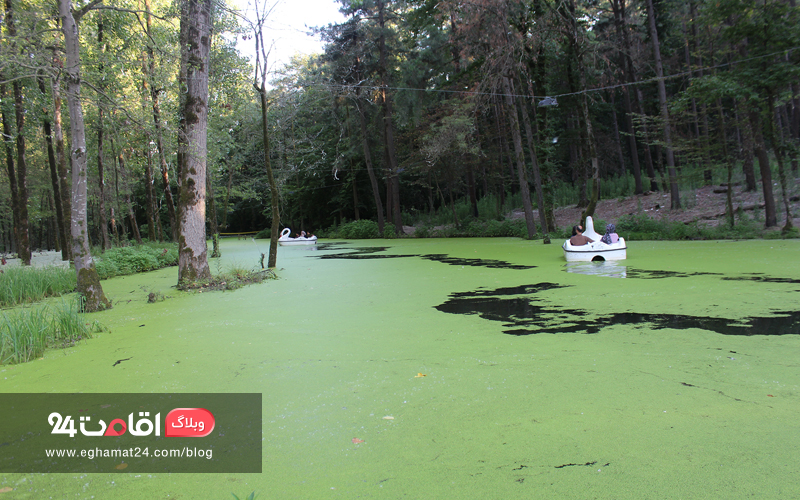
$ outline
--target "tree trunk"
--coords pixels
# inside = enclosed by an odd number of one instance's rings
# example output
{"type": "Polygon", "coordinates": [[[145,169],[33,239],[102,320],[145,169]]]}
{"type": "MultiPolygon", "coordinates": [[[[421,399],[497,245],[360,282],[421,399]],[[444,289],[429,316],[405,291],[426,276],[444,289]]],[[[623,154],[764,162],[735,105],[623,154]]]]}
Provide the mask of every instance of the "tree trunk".
{"type": "Polygon", "coordinates": [[[781,137],[775,132],[777,116],[773,94],[770,90],[768,94],[768,104],[770,115],[767,129],[770,136],[770,142],[772,143],[778,165],[779,180],[781,187],[783,205],[784,203],[786,221],[781,231],[785,233],[791,230],[793,226],[792,221],[792,215],[789,202],[788,186],[785,172],[784,161],[783,142],[781,137]]]}
{"type": "Polygon", "coordinates": [[[13,149],[10,140],[13,136],[9,114],[6,104],[7,89],[5,83],[0,83],[0,104],[2,115],[3,139],[5,151],[7,173],[9,180],[11,198],[10,202],[12,214],[12,231],[15,251],[19,244],[19,202],[18,183],[13,149]]]}
{"type": "Polygon", "coordinates": [[[146,51],[148,57],[147,72],[152,108],[152,112],[156,134],[156,146],[158,151],[162,184],[170,223],[171,235],[173,241],[177,241],[178,233],[176,209],[171,190],[169,178],[169,170],[163,145],[163,137],[162,124],[159,99],[160,89],[156,88],[155,81],[155,59],[151,35],[152,31],[151,26],[151,9],[150,0],[144,0],[145,12],[146,33],[148,40],[146,51]]]}
{"type": "Polygon", "coordinates": [[[98,146],[97,157],[98,179],[98,188],[99,190],[98,201],[99,221],[101,241],[104,249],[111,249],[111,243],[108,232],[108,225],[106,213],[105,194],[104,171],[103,152],[104,154],[103,133],[103,111],[101,107],[98,111],[97,134],[98,146]]]}
{"type": "Polygon", "coordinates": [[[671,201],[671,209],[677,209],[681,208],[680,197],[671,138],[671,127],[666,96],[663,67],[655,18],[655,11],[653,5],[653,0],[647,0],[648,14],[650,35],[652,40],[655,59],[655,64],[656,74],[658,81],[658,92],[661,114],[664,138],[664,144],[670,185],[671,201]]]}
{"type": "Polygon", "coordinates": [[[112,153],[112,163],[114,174],[114,198],[116,205],[111,207],[111,221],[112,233],[114,237],[114,243],[119,247],[126,239],[126,231],[124,221],[124,212],[122,208],[122,198],[119,187],[119,178],[120,174],[117,162],[116,150],[113,136],[111,142],[110,149],[112,153]]]}
{"type": "MultiPolygon", "coordinates": [[[[71,224],[70,220],[71,214],[71,189],[69,185],[69,177],[63,132],[62,119],[61,76],[59,71],[51,79],[51,87],[53,95],[54,112],[53,129],[61,199],[55,201],[61,204],[62,209],[66,246],[62,248],[62,260],[72,260],[71,235],[70,230],[71,224]]],[[[55,54],[52,58],[56,59],[55,54]]]]}
{"type": "Polygon", "coordinates": [[[777,218],[775,200],[773,190],[771,172],[768,155],[764,142],[761,130],[761,117],[757,106],[752,106],[749,110],[749,116],[751,127],[754,132],[754,151],[759,164],[760,169],[765,206],[765,227],[773,227],[777,225],[777,218]]]}
{"type": "MultiPolygon", "coordinates": [[[[101,239],[101,243],[104,249],[111,249],[111,242],[109,238],[106,211],[104,173],[104,146],[103,142],[104,136],[103,123],[104,111],[101,103],[98,107],[97,136],[98,146],[97,155],[98,181],[99,194],[98,199],[99,222],[101,239]]],[[[105,52],[105,47],[103,43],[103,27],[102,15],[98,12],[98,32],[97,34],[100,56],[103,57],[105,52]]],[[[104,90],[103,77],[104,65],[102,62],[98,65],[98,69],[101,75],[101,81],[100,88],[104,90]]]]}
{"type": "Polygon", "coordinates": [[[399,175],[395,148],[394,133],[392,119],[392,98],[387,89],[388,85],[387,52],[385,40],[385,0],[378,0],[378,20],[380,28],[379,44],[380,58],[379,63],[380,85],[380,92],[383,111],[383,121],[386,152],[388,163],[388,172],[387,179],[392,193],[392,215],[396,234],[403,234],[399,195],[399,175]]]}
{"type": "MultiPolygon", "coordinates": [[[[361,135],[362,148],[369,177],[372,189],[374,201],[376,206],[378,227],[381,235],[383,234],[384,226],[383,204],[381,199],[380,190],[378,184],[377,178],[375,174],[369,148],[367,126],[363,110],[356,100],[355,103],[359,116],[361,135]]],[[[357,98],[360,89],[356,88],[357,98]]]]}
{"type": "Polygon", "coordinates": [[[222,256],[219,248],[219,227],[217,221],[216,205],[213,184],[213,179],[211,173],[211,169],[207,169],[206,184],[208,205],[209,207],[209,216],[208,216],[213,245],[212,246],[212,258],[218,258],[222,256]]]}
{"type": "Polygon", "coordinates": [[[614,136],[615,148],[617,153],[619,164],[619,169],[618,171],[620,176],[624,176],[626,172],[625,162],[624,157],[621,138],[620,137],[619,124],[614,90],[610,91],[611,100],[612,116],[614,136]]]}
{"type": "Polygon", "coordinates": [[[209,58],[211,41],[212,7],[211,0],[188,0],[181,5],[181,31],[186,34],[186,43],[182,44],[182,58],[186,57],[186,93],[183,114],[184,127],[179,133],[183,134],[186,146],[184,164],[179,167],[180,178],[179,183],[179,269],[178,284],[184,286],[199,280],[209,279],[211,275],[207,260],[207,250],[205,220],[207,133],[209,58]]]}
{"type": "MultiPolygon", "coordinates": [[[[582,112],[585,125],[585,130],[591,163],[592,181],[592,190],[588,205],[582,212],[581,217],[581,224],[585,226],[586,217],[593,216],[600,196],[600,187],[599,164],[593,131],[593,125],[589,114],[588,105],[588,96],[584,93],[582,97],[582,112]]],[[[582,82],[582,87],[586,87],[583,84],[583,78],[581,78],[582,82]]]]}
{"type": "MultiPolygon", "coordinates": [[[[624,80],[630,83],[635,83],[635,74],[631,69],[633,64],[629,62],[630,45],[627,33],[627,26],[624,0],[612,0],[611,5],[614,13],[615,27],[618,38],[622,41],[622,46],[620,52],[620,67],[622,70],[624,80]]],[[[634,176],[635,183],[634,194],[643,194],[643,186],[634,124],[632,118],[633,114],[629,86],[623,86],[622,88],[626,122],[629,134],[628,135],[631,160],[632,160],[632,172],[634,176]]]]}
{"type": "Polygon", "coordinates": [[[22,129],[24,124],[24,112],[22,100],[21,90],[18,83],[14,82],[13,86],[15,98],[15,111],[17,127],[16,140],[17,166],[16,172],[18,177],[17,182],[18,235],[17,252],[21,260],[24,265],[31,265],[30,226],[28,212],[27,166],[25,151],[25,140],[22,129]]]}
{"type": "Polygon", "coordinates": [[[739,108],[747,109],[738,99],[735,104],[737,112],[737,121],[742,131],[741,136],[742,145],[741,150],[743,164],[742,166],[745,177],[746,191],[751,192],[757,190],[757,184],[754,167],[754,136],[752,128],[752,124],[746,111],[744,119],[738,119],[739,113],[739,108]]]}
{"type": "Polygon", "coordinates": [[[262,116],[262,129],[264,148],[265,168],[267,172],[271,196],[271,231],[270,246],[268,262],[268,268],[274,269],[276,266],[278,241],[279,235],[280,216],[279,211],[279,194],[271,165],[269,140],[268,131],[268,107],[266,97],[266,85],[265,78],[262,78],[261,85],[257,90],[260,96],[262,116]]]}
{"type": "Polygon", "coordinates": [[[157,231],[159,214],[156,206],[156,202],[152,164],[152,155],[148,146],[146,147],[145,178],[146,210],[146,214],[148,221],[148,238],[150,242],[162,241],[161,230],[157,231]]]}
{"type": "Polygon", "coordinates": [[[227,230],[228,226],[227,221],[227,216],[229,204],[229,200],[232,188],[232,184],[234,169],[231,165],[228,164],[228,177],[227,188],[224,202],[221,227],[227,230]]]}
{"type": "Polygon", "coordinates": [[[543,244],[551,244],[549,236],[545,211],[545,202],[538,160],[535,147],[535,139],[530,118],[527,111],[527,106],[522,102],[518,102],[523,120],[523,125],[525,129],[529,152],[532,162],[532,169],[534,177],[534,185],[537,197],[538,212],[543,234],[543,244]]]}
{"type": "Polygon", "coordinates": [[[516,165],[518,173],[518,177],[525,216],[528,239],[534,239],[536,232],[536,228],[532,208],[529,186],[526,173],[525,162],[518,117],[513,95],[514,95],[509,77],[503,75],[502,80],[505,97],[507,113],[515,152],[516,165]]]}
{"type": "MultiPolygon", "coordinates": [[[[15,232],[17,240],[17,254],[24,265],[30,265],[31,259],[30,228],[28,212],[27,166],[24,127],[25,112],[22,93],[19,80],[14,79],[12,83],[14,102],[16,129],[15,137],[17,161],[16,170],[16,223],[15,232]]],[[[16,35],[16,29],[11,0],[5,0],[5,17],[3,21],[7,28],[9,38],[13,39],[16,35]]],[[[11,137],[5,129],[7,124],[3,123],[7,141],[11,137]]],[[[13,162],[9,160],[9,175],[13,169],[13,162]]],[[[13,199],[13,186],[12,188],[12,201],[13,199]]],[[[11,152],[9,147],[6,152],[11,152]]]]}
{"type": "Polygon", "coordinates": [[[135,216],[130,198],[130,189],[127,180],[127,176],[125,167],[124,152],[120,151],[118,158],[120,171],[122,175],[125,186],[125,202],[128,212],[128,216],[134,238],[137,244],[142,244],[142,240],[137,222],[135,216]]]}
{"type": "MultiPolygon", "coordinates": [[[[68,260],[69,252],[63,250],[70,245],[67,240],[67,227],[62,202],[61,187],[59,183],[58,163],[54,146],[51,118],[45,113],[42,114],[42,123],[48,157],[48,164],[50,168],[51,182],[54,198],[54,206],[56,217],[56,227],[59,244],[59,248],[62,253],[62,260],[68,260]]],[[[39,89],[44,96],[47,92],[44,77],[40,76],[38,78],[39,89]]]]}
{"type": "MultiPolygon", "coordinates": [[[[85,299],[84,308],[90,312],[109,308],[113,305],[105,296],[96,271],[90,251],[88,235],[87,204],[87,157],[84,120],[80,98],[80,88],[81,84],[80,71],[79,37],[77,20],[73,16],[70,0],[59,0],[58,6],[65,40],[66,64],[64,69],[67,83],[67,97],[70,114],[72,173],[72,222],[71,226],[72,250],[77,277],[77,291],[85,299]]],[[[79,20],[85,10],[77,13],[79,20]]]]}
{"type": "Polygon", "coordinates": [[[733,188],[732,181],[734,166],[734,161],[728,151],[725,129],[725,119],[721,99],[717,99],[716,105],[717,109],[719,139],[722,146],[723,157],[727,167],[727,181],[726,204],[726,216],[729,227],[733,230],[735,223],[732,195],[733,188]]]}

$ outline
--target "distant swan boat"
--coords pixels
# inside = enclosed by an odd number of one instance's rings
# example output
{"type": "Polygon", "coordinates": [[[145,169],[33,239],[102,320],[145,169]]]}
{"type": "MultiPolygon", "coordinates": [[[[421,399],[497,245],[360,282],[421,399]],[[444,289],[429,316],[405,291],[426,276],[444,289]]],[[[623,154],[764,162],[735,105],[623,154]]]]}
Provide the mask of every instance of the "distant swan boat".
{"type": "Polygon", "coordinates": [[[562,246],[566,261],[570,262],[583,261],[602,261],[625,260],[627,256],[627,247],[624,238],[620,237],[617,243],[607,244],[600,241],[602,236],[594,231],[593,222],[592,217],[586,217],[586,229],[583,234],[595,242],[579,246],[572,246],[568,238],[562,246]]]}
{"type": "Polygon", "coordinates": [[[309,238],[304,237],[290,238],[291,228],[285,228],[281,233],[279,240],[278,238],[279,245],[284,246],[292,246],[311,245],[315,245],[317,241],[317,236],[312,236],[309,238]]]}

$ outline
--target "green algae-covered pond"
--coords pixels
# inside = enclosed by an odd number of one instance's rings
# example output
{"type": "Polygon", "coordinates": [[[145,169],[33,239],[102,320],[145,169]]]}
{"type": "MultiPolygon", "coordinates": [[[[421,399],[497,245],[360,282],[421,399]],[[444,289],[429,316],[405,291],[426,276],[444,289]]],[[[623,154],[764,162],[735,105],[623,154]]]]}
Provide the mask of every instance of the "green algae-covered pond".
{"type": "MultiPolygon", "coordinates": [[[[93,315],[110,330],[69,350],[49,350],[41,360],[18,366],[0,366],[0,392],[173,393],[263,393],[263,472],[259,474],[147,474],[128,469],[99,474],[1,474],[0,500],[56,498],[139,499],[228,499],[257,492],[256,498],[566,498],[646,499],[681,498],[795,498],[800,496],[800,393],[800,244],[796,241],[630,242],[627,262],[566,265],[559,246],[511,239],[451,239],[443,240],[380,240],[322,244],[317,248],[280,248],[278,279],[235,291],[190,294],[175,291],[176,268],[103,282],[115,308],[93,315]],[[154,304],[146,303],[149,291],[162,292],[168,299],[154,304]]],[[[223,259],[211,269],[256,266],[267,242],[223,241],[223,259]]]]}

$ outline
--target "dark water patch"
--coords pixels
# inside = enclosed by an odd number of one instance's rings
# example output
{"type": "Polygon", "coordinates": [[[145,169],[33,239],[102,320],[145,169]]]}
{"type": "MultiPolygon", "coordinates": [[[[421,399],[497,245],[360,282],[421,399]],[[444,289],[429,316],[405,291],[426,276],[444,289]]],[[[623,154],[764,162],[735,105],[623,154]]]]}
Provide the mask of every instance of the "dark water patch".
{"type": "Polygon", "coordinates": [[[349,250],[345,253],[341,253],[321,255],[312,256],[321,259],[374,259],[395,258],[414,257],[417,255],[375,255],[379,252],[385,251],[390,247],[361,247],[355,248],[338,247],[334,248],[326,248],[326,250],[349,250]]]}
{"type": "Polygon", "coordinates": [[[735,281],[749,281],[769,283],[794,284],[800,284],[800,279],[784,278],[779,278],[762,276],[756,275],[748,275],[750,276],[732,277],[723,277],[722,280],[735,281]]]}
{"type": "Polygon", "coordinates": [[[679,278],[702,276],[721,276],[721,273],[699,272],[690,273],[673,271],[657,270],[645,270],[628,268],[627,273],[627,278],[648,279],[679,278]]]}
{"type": "Polygon", "coordinates": [[[346,250],[356,250],[351,247],[347,246],[347,244],[343,242],[326,242],[324,243],[319,243],[315,246],[319,250],[329,251],[346,250]]]}
{"type": "Polygon", "coordinates": [[[485,267],[495,269],[525,270],[534,268],[537,266],[528,266],[512,264],[504,261],[488,259],[460,258],[450,257],[445,254],[429,254],[419,256],[425,259],[440,262],[451,265],[462,266],[485,267]]]}
{"type": "MultiPolygon", "coordinates": [[[[461,258],[450,257],[445,254],[431,254],[423,255],[411,254],[389,255],[375,255],[379,252],[385,251],[390,247],[361,247],[352,249],[347,248],[348,252],[313,256],[322,259],[384,259],[416,257],[451,265],[460,266],[485,267],[495,269],[525,270],[534,268],[537,266],[525,266],[512,264],[504,261],[487,259],[461,258]]],[[[324,248],[327,250],[336,249],[334,250],[347,249],[344,247],[336,247],[334,248],[324,248]]]]}
{"type": "Polygon", "coordinates": [[[317,256],[318,258],[323,259],[335,259],[358,260],[385,259],[389,259],[413,257],[417,257],[417,255],[379,255],[369,254],[349,253],[347,254],[333,254],[329,255],[317,256]]]}
{"type": "Polygon", "coordinates": [[[549,303],[533,295],[540,291],[565,287],[549,283],[542,283],[535,285],[524,285],[493,290],[481,290],[451,294],[447,301],[435,307],[439,311],[452,314],[474,314],[484,319],[501,322],[505,328],[502,333],[518,336],[546,333],[571,333],[594,334],[608,326],[617,325],[632,325],[637,328],[648,328],[654,330],[669,328],[682,330],[692,328],[700,329],[726,335],[779,335],[800,334],[800,312],[777,312],[772,316],[735,319],[673,314],[632,313],[628,312],[592,316],[585,310],[566,308],[549,303]]]}
{"type": "MultiPolygon", "coordinates": [[[[592,462],[580,463],[570,463],[564,464],[557,466],[553,467],[559,469],[562,468],[576,466],[592,466],[596,465],[599,461],[590,461],[592,462]]],[[[603,467],[611,465],[609,464],[611,463],[607,463],[601,466],[603,466],[603,467]]]]}
{"type": "Polygon", "coordinates": [[[501,296],[524,295],[537,293],[543,291],[569,287],[571,285],[564,285],[546,282],[542,282],[534,285],[522,285],[511,287],[503,287],[491,290],[479,289],[474,291],[462,292],[455,292],[449,296],[456,298],[476,297],[495,296],[501,296]]]}

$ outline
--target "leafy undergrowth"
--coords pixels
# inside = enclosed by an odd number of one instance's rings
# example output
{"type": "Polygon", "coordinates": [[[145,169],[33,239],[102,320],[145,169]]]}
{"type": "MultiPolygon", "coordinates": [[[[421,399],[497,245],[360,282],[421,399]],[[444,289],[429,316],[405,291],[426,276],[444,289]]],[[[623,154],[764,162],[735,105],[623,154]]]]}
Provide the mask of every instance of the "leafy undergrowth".
{"type": "Polygon", "coordinates": [[[273,270],[269,269],[258,270],[232,269],[229,272],[218,274],[207,280],[200,280],[193,282],[186,282],[178,284],[178,289],[186,291],[220,291],[235,290],[251,284],[261,283],[266,280],[277,279],[277,276],[273,270]]]}
{"type": "Polygon", "coordinates": [[[101,279],[106,279],[118,276],[150,271],[178,264],[178,249],[176,243],[145,243],[147,244],[118,247],[107,250],[97,259],[96,268],[101,279]]]}

